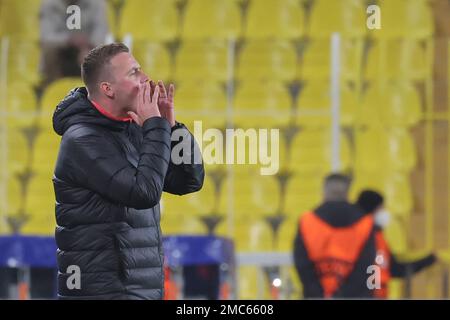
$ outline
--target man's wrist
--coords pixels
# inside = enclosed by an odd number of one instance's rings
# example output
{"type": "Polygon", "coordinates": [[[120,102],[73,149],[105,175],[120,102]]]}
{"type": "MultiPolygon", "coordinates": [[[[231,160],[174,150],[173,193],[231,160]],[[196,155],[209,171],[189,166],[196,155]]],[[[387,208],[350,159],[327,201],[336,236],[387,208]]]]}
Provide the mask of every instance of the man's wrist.
{"type": "Polygon", "coordinates": [[[161,127],[159,128],[165,127],[166,129],[170,129],[170,123],[166,118],[159,116],[152,116],[144,121],[142,127],[144,130],[145,131],[147,129],[152,129],[156,127],[161,127]]]}

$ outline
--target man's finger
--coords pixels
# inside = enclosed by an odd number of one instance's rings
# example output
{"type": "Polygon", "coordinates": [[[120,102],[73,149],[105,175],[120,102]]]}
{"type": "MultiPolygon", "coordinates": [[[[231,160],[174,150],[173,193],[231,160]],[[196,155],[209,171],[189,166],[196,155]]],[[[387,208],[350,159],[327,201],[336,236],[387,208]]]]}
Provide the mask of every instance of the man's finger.
{"type": "Polygon", "coordinates": [[[174,91],[175,89],[174,84],[170,84],[169,87],[169,91],[168,96],[169,100],[173,101],[174,95],[174,91]]]}
{"type": "Polygon", "coordinates": [[[131,111],[127,112],[127,114],[131,117],[133,121],[139,125],[141,125],[139,118],[136,113],[135,113],[131,111]]]}
{"type": "Polygon", "coordinates": [[[147,94],[148,96],[148,91],[149,85],[146,81],[146,83],[144,83],[143,94],[143,100],[142,100],[144,105],[145,105],[147,98],[148,100],[147,94]]]}
{"type": "Polygon", "coordinates": [[[159,86],[156,86],[155,89],[153,96],[153,97],[152,101],[157,105],[158,100],[159,96],[159,92],[160,92],[159,86]]]}
{"type": "Polygon", "coordinates": [[[152,79],[150,82],[150,87],[151,89],[150,94],[151,98],[153,96],[156,85],[156,84],[152,79]]]}
{"type": "Polygon", "coordinates": [[[159,80],[158,83],[158,85],[160,88],[161,97],[164,98],[168,97],[167,96],[167,94],[166,89],[162,80],[159,80]]]}
{"type": "Polygon", "coordinates": [[[141,84],[139,88],[138,97],[138,109],[142,102],[143,103],[144,101],[144,84],[141,84]]]}

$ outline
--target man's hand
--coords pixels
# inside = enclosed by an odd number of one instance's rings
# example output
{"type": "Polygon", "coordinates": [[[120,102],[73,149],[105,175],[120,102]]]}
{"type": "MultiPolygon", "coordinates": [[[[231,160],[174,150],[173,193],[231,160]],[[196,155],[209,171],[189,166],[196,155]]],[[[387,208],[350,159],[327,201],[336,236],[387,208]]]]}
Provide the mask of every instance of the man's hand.
{"type": "Polygon", "coordinates": [[[161,118],[161,115],[158,106],[159,91],[159,87],[156,87],[153,93],[151,95],[151,88],[149,83],[145,82],[142,86],[138,95],[138,103],[136,113],[132,111],[129,111],[128,114],[133,120],[135,122],[141,127],[145,121],[150,118],[156,116],[161,118]]]}
{"type": "Polygon", "coordinates": [[[165,87],[163,81],[159,80],[157,85],[154,81],[150,81],[150,85],[153,92],[158,87],[160,92],[158,103],[159,110],[162,117],[166,118],[170,122],[171,127],[175,126],[174,100],[174,85],[170,83],[169,87],[168,94],[165,87]]]}

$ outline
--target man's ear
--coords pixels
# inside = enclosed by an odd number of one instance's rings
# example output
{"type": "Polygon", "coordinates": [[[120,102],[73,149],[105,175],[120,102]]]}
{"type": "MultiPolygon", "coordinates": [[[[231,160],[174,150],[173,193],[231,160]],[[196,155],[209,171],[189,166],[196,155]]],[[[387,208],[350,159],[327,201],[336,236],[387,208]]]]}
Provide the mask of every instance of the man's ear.
{"type": "Polygon", "coordinates": [[[113,98],[114,96],[114,92],[112,88],[110,83],[108,82],[101,82],[100,86],[101,92],[110,98],[113,98]]]}

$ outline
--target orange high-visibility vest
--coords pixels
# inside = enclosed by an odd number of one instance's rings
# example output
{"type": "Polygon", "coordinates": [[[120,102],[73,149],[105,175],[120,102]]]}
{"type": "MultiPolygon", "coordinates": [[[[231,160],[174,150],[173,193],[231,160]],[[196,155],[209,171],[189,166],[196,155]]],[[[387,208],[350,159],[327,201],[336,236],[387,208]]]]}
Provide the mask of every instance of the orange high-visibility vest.
{"type": "Polygon", "coordinates": [[[164,268],[165,277],[164,282],[164,295],[163,299],[166,300],[177,300],[179,291],[176,282],[172,280],[171,274],[169,269],[166,265],[164,268]]]}
{"type": "Polygon", "coordinates": [[[308,256],[314,264],[317,273],[324,292],[324,297],[332,297],[335,292],[340,288],[351,272],[364,246],[367,241],[373,227],[373,218],[370,214],[362,218],[355,223],[347,227],[334,227],[325,222],[312,212],[306,212],[301,218],[299,222],[300,234],[302,235],[308,256]]]}
{"type": "Polygon", "coordinates": [[[388,283],[391,277],[390,268],[390,253],[388,245],[385,239],[381,230],[375,231],[375,240],[377,255],[382,257],[382,261],[381,265],[377,264],[381,269],[381,280],[380,278],[381,288],[379,289],[374,289],[374,297],[384,299],[388,297],[388,283]]]}

